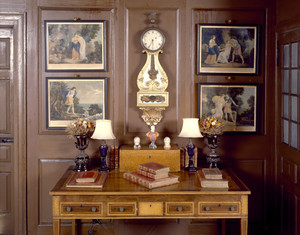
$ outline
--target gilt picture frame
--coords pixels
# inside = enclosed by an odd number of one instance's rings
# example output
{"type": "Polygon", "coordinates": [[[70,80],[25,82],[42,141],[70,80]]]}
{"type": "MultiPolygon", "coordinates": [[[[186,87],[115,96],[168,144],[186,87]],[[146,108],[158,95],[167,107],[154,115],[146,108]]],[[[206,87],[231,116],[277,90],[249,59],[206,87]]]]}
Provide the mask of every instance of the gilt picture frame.
{"type": "Polygon", "coordinates": [[[48,72],[88,72],[102,72],[106,71],[106,21],[102,20],[88,21],[69,21],[49,20],[45,20],[44,23],[45,57],[45,71],[48,72]]]}
{"type": "Polygon", "coordinates": [[[48,130],[56,130],[65,129],[70,122],[80,117],[92,120],[99,120],[106,119],[107,115],[107,78],[91,78],[85,77],[85,78],[51,77],[46,77],[46,114],[47,120],[46,124],[48,130]]]}
{"type": "Polygon", "coordinates": [[[233,132],[256,133],[259,131],[258,125],[259,121],[258,118],[259,109],[258,105],[259,95],[259,84],[206,84],[198,83],[198,115],[201,120],[207,117],[216,117],[222,120],[224,124],[223,132],[233,132]]]}
{"type": "Polygon", "coordinates": [[[234,74],[237,75],[258,75],[259,71],[260,39],[260,25],[237,25],[215,24],[197,24],[197,74],[209,74],[230,75],[234,74]]]}

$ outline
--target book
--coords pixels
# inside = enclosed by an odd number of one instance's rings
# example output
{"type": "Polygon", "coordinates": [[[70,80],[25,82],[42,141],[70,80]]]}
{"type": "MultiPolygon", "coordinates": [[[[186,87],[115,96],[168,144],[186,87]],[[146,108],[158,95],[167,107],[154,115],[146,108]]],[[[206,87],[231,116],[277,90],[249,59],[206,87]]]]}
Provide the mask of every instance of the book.
{"type": "Polygon", "coordinates": [[[155,174],[151,173],[152,172],[145,171],[141,169],[139,169],[136,171],[140,174],[153,179],[159,179],[168,177],[169,175],[168,171],[163,172],[155,174]]]}
{"type": "Polygon", "coordinates": [[[201,187],[206,188],[229,188],[228,179],[223,175],[222,179],[206,179],[204,175],[202,170],[198,170],[197,172],[197,176],[201,185],[201,187]]]}
{"type": "Polygon", "coordinates": [[[222,177],[222,172],[217,168],[203,168],[202,171],[204,175],[205,178],[208,179],[222,179],[223,175],[222,177]]]}
{"type": "Polygon", "coordinates": [[[115,164],[115,168],[118,169],[119,167],[119,148],[120,147],[116,146],[114,148],[115,152],[114,150],[115,164]]]}
{"type": "Polygon", "coordinates": [[[95,182],[96,179],[98,175],[98,172],[94,171],[88,171],[86,172],[79,172],[77,173],[76,182],[95,182]]]}
{"type": "Polygon", "coordinates": [[[115,146],[111,145],[110,147],[109,156],[109,165],[108,165],[110,169],[114,169],[115,167],[115,146]]]}
{"type": "Polygon", "coordinates": [[[183,169],[185,166],[185,153],[186,149],[183,147],[181,147],[180,150],[180,165],[183,169]]]}
{"type": "Polygon", "coordinates": [[[166,166],[159,163],[153,162],[146,162],[148,163],[140,164],[138,168],[139,169],[149,172],[153,174],[159,174],[165,172],[169,172],[170,168],[169,166],[166,166]]]}
{"type": "Polygon", "coordinates": [[[97,176],[94,182],[76,182],[76,180],[81,172],[74,172],[72,176],[71,176],[69,180],[66,184],[66,187],[83,188],[103,188],[105,182],[107,177],[107,173],[101,173],[97,172],[97,176]]]}
{"type": "Polygon", "coordinates": [[[194,150],[193,163],[196,168],[198,164],[198,149],[196,146],[194,150]]]}
{"type": "Polygon", "coordinates": [[[156,188],[170,185],[174,184],[179,183],[179,179],[178,181],[179,176],[171,174],[169,174],[169,176],[165,178],[155,180],[140,174],[136,171],[132,171],[134,172],[125,172],[123,175],[124,178],[130,181],[138,184],[148,188],[148,189],[152,189],[156,188]]]}

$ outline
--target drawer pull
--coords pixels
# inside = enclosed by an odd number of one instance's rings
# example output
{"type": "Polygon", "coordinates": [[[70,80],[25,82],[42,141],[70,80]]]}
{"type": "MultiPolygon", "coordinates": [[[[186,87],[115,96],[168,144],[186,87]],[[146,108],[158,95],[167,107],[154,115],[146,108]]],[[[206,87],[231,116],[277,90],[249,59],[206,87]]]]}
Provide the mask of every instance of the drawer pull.
{"type": "Polygon", "coordinates": [[[183,210],[182,206],[178,206],[177,210],[180,212],[183,210]]]}
{"type": "Polygon", "coordinates": [[[96,212],[97,210],[97,208],[96,207],[92,207],[92,212],[96,212]]]}
{"type": "Polygon", "coordinates": [[[71,212],[72,209],[71,206],[67,206],[66,209],[67,212],[71,212]]]}
{"type": "Polygon", "coordinates": [[[208,207],[207,205],[205,208],[206,211],[209,211],[210,209],[209,205],[208,207]]]}
{"type": "Polygon", "coordinates": [[[124,207],[120,207],[119,211],[120,209],[120,212],[124,212],[124,207]]]}
{"type": "Polygon", "coordinates": [[[234,211],[235,209],[235,207],[234,206],[230,206],[230,211],[234,211]]]}

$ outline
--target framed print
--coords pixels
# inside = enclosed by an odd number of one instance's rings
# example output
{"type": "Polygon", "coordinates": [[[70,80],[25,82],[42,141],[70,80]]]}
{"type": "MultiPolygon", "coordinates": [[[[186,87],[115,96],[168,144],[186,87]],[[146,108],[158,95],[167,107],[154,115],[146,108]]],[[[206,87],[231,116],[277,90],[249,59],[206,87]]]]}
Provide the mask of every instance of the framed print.
{"type": "Polygon", "coordinates": [[[47,117],[47,129],[65,129],[70,122],[71,121],[80,117],[84,117],[93,120],[105,119],[107,115],[107,78],[60,78],[46,77],[46,92],[47,96],[46,103],[47,111],[46,109],[47,117]]]}
{"type": "Polygon", "coordinates": [[[106,21],[102,20],[96,21],[57,21],[50,20],[44,21],[45,43],[45,64],[46,72],[56,72],[69,71],[73,72],[82,71],[106,71],[106,21]]]}
{"type": "Polygon", "coordinates": [[[197,24],[198,31],[197,38],[197,74],[250,74],[254,75],[258,74],[259,68],[259,45],[260,29],[259,25],[231,25],[197,24]]]}
{"type": "Polygon", "coordinates": [[[204,84],[198,83],[198,91],[199,95],[198,98],[199,118],[203,119],[209,116],[212,117],[216,117],[222,119],[224,126],[224,132],[257,132],[258,102],[258,85],[254,84],[249,85],[245,84],[204,84]]]}

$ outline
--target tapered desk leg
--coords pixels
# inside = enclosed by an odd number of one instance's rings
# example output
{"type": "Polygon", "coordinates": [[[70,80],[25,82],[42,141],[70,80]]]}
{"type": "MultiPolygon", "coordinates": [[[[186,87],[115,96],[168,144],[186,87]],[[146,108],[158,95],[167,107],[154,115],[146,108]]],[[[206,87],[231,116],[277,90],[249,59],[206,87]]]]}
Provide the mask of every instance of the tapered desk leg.
{"type": "Polygon", "coordinates": [[[53,235],[60,235],[61,234],[60,225],[60,219],[53,219],[53,235]]]}
{"type": "Polygon", "coordinates": [[[221,219],[221,225],[222,231],[222,235],[225,235],[226,233],[226,219],[221,219]]]}
{"type": "Polygon", "coordinates": [[[248,218],[241,218],[241,222],[240,226],[241,230],[241,235],[247,235],[248,227],[248,218]]]}
{"type": "Polygon", "coordinates": [[[77,220],[76,219],[72,219],[72,235],[77,235],[77,220]]]}

